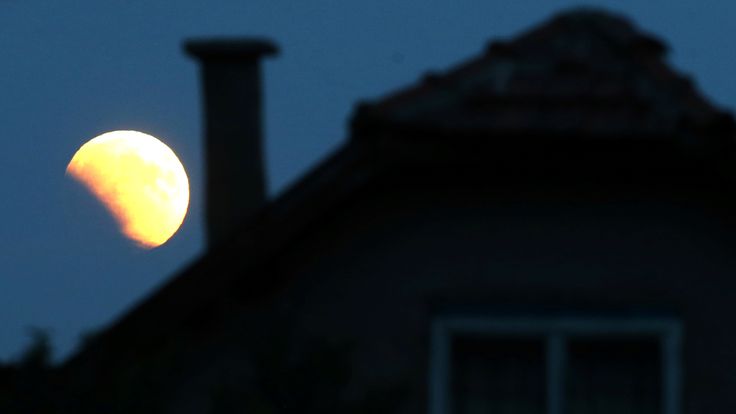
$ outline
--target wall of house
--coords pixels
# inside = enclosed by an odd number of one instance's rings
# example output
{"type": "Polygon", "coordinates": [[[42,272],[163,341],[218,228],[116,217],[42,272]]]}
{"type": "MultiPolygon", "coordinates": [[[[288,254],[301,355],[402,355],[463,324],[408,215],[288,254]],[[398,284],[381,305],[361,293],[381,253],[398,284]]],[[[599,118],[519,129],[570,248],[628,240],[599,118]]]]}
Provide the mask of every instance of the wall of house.
{"type": "Polygon", "coordinates": [[[281,255],[271,272],[257,277],[288,277],[283,289],[248,304],[234,305],[230,319],[212,336],[197,339],[196,351],[185,357],[188,362],[171,388],[170,412],[212,412],[211,390],[224,384],[224,405],[245,404],[252,392],[270,395],[257,403],[274,409],[298,409],[306,413],[328,405],[336,412],[349,412],[338,400],[343,397],[384,412],[426,413],[429,328],[433,317],[447,311],[549,315],[560,312],[588,315],[673,315],[682,319],[684,329],[684,413],[699,413],[736,409],[736,376],[736,338],[730,320],[736,298],[736,228],[723,201],[724,189],[707,183],[661,183],[663,190],[650,191],[653,187],[617,183],[614,189],[535,186],[524,188],[479,182],[416,180],[410,178],[378,184],[339,206],[281,255]]]}
{"type": "Polygon", "coordinates": [[[411,385],[406,412],[425,412],[429,330],[432,316],[448,311],[548,314],[562,311],[587,315],[674,315],[682,319],[685,330],[685,412],[706,412],[736,407],[736,378],[731,374],[736,368],[736,339],[729,320],[736,302],[736,230],[726,211],[718,208],[698,194],[677,191],[652,194],[620,192],[613,196],[553,196],[538,194],[494,196],[492,188],[450,187],[395,187],[380,196],[358,200],[323,225],[324,233],[307,238],[294,255],[295,281],[278,300],[280,309],[294,318],[290,323],[300,339],[315,338],[339,343],[348,339],[356,344],[354,359],[357,389],[378,389],[388,384],[411,385]]]}

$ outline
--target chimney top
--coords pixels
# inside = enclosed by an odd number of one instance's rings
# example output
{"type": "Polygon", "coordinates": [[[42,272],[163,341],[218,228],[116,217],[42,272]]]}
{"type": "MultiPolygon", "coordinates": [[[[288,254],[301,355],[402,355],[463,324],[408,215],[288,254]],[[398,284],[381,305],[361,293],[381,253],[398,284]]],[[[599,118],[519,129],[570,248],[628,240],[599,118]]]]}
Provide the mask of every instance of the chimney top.
{"type": "Polygon", "coordinates": [[[186,42],[185,49],[188,54],[201,59],[236,60],[257,58],[263,56],[273,55],[278,53],[278,48],[270,41],[266,39],[252,38],[235,39],[231,38],[212,38],[210,39],[201,39],[186,42]]]}

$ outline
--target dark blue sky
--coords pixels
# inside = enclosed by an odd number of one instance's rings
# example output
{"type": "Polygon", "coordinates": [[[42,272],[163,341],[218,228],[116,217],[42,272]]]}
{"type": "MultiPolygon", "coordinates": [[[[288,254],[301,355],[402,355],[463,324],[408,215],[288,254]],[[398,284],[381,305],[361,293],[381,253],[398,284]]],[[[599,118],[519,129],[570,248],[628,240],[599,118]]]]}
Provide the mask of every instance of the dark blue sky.
{"type": "MultiPolygon", "coordinates": [[[[181,40],[206,35],[255,35],[271,37],[281,46],[282,54],[265,65],[266,159],[271,194],[277,194],[344,140],[348,115],[357,99],[375,98],[414,81],[426,71],[445,68],[481,51],[489,39],[512,36],[560,10],[580,3],[568,1],[406,0],[287,0],[180,0],[175,2],[154,0],[0,0],[0,117],[0,208],[4,221],[0,229],[0,360],[13,359],[28,341],[27,327],[49,328],[60,358],[73,350],[83,332],[102,328],[203,252],[199,82],[195,64],[181,53],[181,40]],[[100,133],[117,129],[135,129],[155,135],[174,148],[190,175],[192,200],[189,213],[179,233],[164,246],[150,251],[141,250],[120,235],[105,211],[63,173],[68,161],[81,144],[100,133]]],[[[708,97],[729,110],[736,102],[736,55],[733,51],[735,1],[636,1],[587,2],[629,15],[641,27],[665,39],[672,48],[670,60],[678,68],[691,75],[708,97]]]]}

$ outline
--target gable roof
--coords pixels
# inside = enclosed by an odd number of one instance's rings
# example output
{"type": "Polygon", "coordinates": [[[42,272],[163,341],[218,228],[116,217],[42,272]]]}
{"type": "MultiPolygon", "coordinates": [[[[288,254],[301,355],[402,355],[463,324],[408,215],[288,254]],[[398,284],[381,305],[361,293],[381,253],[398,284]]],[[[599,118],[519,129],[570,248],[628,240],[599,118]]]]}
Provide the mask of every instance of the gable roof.
{"type": "Polygon", "coordinates": [[[67,362],[66,370],[95,366],[95,370],[112,370],[128,357],[136,359],[142,350],[167,342],[176,333],[211,324],[221,311],[221,303],[235,296],[245,302],[274,289],[281,281],[262,277],[283,251],[339,206],[341,201],[384,173],[389,165],[406,162],[417,154],[417,146],[427,141],[440,142],[441,151],[431,151],[429,163],[435,162],[466,137],[473,139],[465,154],[477,152],[477,142],[535,139],[539,142],[573,136],[595,141],[649,137],[713,143],[722,151],[733,140],[734,128],[731,116],[706,102],[687,79],[672,71],[664,61],[665,47],[659,40],[642,33],[624,18],[597,11],[580,10],[560,15],[513,40],[492,43],[484,54],[440,75],[427,76],[422,82],[378,101],[360,106],[354,117],[350,141],[237,230],[230,242],[215,247],[95,338],[87,347],[67,362]]]}
{"type": "Polygon", "coordinates": [[[600,139],[664,134],[685,139],[692,134],[714,129],[733,129],[731,116],[708,103],[695,89],[692,80],[673,71],[665,61],[667,48],[662,41],[639,30],[625,18],[599,10],[583,8],[557,15],[548,22],[508,41],[493,41],[482,54],[446,72],[429,74],[417,85],[397,92],[380,101],[362,106],[354,121],[354,129],[360,131],[365,125],[374,130],[381,127],[421,131],[446,131],[455,134],[480,134],[490,137],[541,133],[548,136],[579,135],[600,139]]]}

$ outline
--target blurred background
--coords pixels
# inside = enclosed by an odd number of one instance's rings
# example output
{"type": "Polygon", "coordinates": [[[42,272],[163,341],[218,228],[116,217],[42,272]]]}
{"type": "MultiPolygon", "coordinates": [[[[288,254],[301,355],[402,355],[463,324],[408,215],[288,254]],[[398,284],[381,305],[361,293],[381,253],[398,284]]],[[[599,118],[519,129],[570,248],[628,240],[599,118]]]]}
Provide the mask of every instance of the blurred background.
{"type": "MultiPolygon", "coordinates": [[[[265,63],[265,150],[270,194],[275,196],[344,140],[349,113],[359,99],[371,99],[410,83],[429,70],[442,70],[481,51],[490,39],[513,36],[564,8],[581,5],[574,1],[388,0],[357,1],[349,0],[292,1],[274,0],[181,0],[174,3],[157,0],[66,1],[48,0],[1,0],[0,9],[0,180],[3,223],[0,227],[0,361],[13,361],[30,342],[34,327],[49,332],[57,361],[71,354],[82,337],[109,324],[203,252],[201,119],[197,67],[180,49],[184,39],[216,35],[254,35],[272,38],[281,48],[280,56],[265,63]],[[67,164],[80,145],[98,134],[117,129],[136,129],[159,137],[176,152],[188,171],[191,187],[191,207],[180,231],[164,246],[144,251],[122,236],[105,210],[78,185],[63,174],[67,164]]],[[[736,15],[736,2],[594,1],[585,3],[626,14],[642,29],[656,33],[670,44],[672,65],[695,78],[697,87],[716,103],[728,109],[736,103],[735,54],[723,54],[735,33],[731,16],[736,15]]]]}

